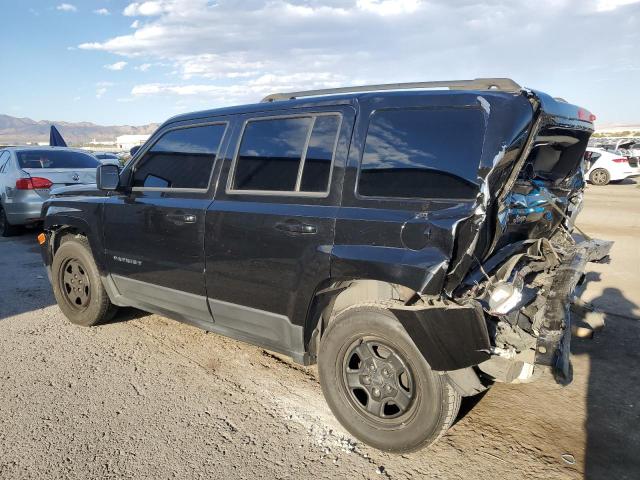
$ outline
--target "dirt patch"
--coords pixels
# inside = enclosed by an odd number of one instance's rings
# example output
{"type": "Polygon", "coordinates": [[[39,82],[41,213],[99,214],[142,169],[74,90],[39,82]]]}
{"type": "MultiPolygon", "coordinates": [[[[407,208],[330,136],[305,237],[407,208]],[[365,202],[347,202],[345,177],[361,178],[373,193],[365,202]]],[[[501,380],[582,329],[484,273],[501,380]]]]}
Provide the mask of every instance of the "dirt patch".
{"type": "Polygon", "coordinates": [[[593,265],[585,295],[626,318],[609,315],[606,328],[593,341],[573,340],[574,383],[562,388],[549,379],[526,385],[497,385],[463,416],[440,442],[429,449],[409,455],[389,455],[367,447],[347,434],[333,417],[322,397],[315,368],[303,368],[276,354],[157,316],[125,311],[111,324],[89,329],[69,325],[55,305],[32,238],[0,239],[0,385],[0,479],[41,478],[266,478],[362,479],[373,478],[518,479],[639,478],[640,412],[640,326],[636,313],[640,298],[635,267],[640,264],[640,250],[633,236],[640,207],[640,192],[632,185],[613,185],[589,190],[581,224],[618,242],[609,265],[593,265]]]}

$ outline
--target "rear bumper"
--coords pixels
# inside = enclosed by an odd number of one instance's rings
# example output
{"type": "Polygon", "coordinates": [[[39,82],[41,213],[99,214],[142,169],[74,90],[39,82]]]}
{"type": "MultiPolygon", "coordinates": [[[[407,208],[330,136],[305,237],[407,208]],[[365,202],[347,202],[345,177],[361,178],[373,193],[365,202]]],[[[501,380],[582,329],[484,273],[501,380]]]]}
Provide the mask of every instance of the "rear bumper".
{"type": "Polygon", "coordinates": [[[11,225],[23,225],[38,222],[42,220],[41,212],[42,208],[43,200],[38,200],[35,201],[7,203],[5,206],[7,217],[11,225]]]}
{"type": "Polygon", "coordinates": [[[573,253],[566,258],[558,268],[549,289],[544,320],[538,336],[535,358],[535,365],[549,368],[558,382],[564,384],[571,382],[572,378],[572,371],[570,363],[571,321],[570,305],[575,290],[584,274],[588,262],[598,261],[609,255],[613,242],[593,239],[584,241],[575,245],[573,253]]]}
{"type": "Polygon", "coordinates": [[[531,274],[536,276],[536,287],[532,297],[523,298],[521,305],[503,316],[497,317],[486,312],[486,302],[481,298],[468,298],[457,303],[448,301],[396,307],[391,309],[434,371],[449,372],[476,366],[498,382],[530,381],[534,370],[551,372],[559,383],[565,384],[571,381],[570,351],[571,331],[570,308],[575,290],[583,277],[587,263],[600,260],[607,256],[613,242],[594,239],[583,241],[574,245],[563,245],[558,261],[538,264],[540,276],[530,269],[531,274]],[[537,314],[533,317],[532,328],[526,330],[519,327],[519,312],[532,304],[536,305],[537,314]],[[516,341],[509,346],[508,341],[516,341]],[[496,332],[503,332],[501,337],[496,332]]]}

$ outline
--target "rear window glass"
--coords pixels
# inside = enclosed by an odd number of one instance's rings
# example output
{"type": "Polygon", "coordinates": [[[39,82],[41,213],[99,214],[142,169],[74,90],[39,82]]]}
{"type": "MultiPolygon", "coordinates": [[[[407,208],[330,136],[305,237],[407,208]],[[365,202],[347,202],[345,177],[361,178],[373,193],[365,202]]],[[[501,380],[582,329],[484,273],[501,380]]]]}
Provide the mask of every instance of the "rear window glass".
{"type": "Polygon", "coordinates": [[[94,168],[99,165],[99,161],[91,155],[80,152],[65,150],[32,150],[28,151],[20,151],[16,152],[20,168],[33,169],[44,168],[48,169],[65,168],[77,169],[86,168],[94,168]]]}
{"type": "Polygon", "coordinates": [[[341,117],[333,114],[298,117],[261,119],[249,121],[244,130],[236,162],[232,185],[232,190],[267,192],[299,192],[320,193],[328,191],[328,187],[332,161],[341,117]]]}
{"type": "Polygon", "coordinates": [[[322,116],[316,117],[305,158],[301,180],[300,191],[317,192],[322,192],[327,191],[333,155],[340,121],[340,117],[333,115],[331,116],[322,116]]]}
{"type": "Polygon", "coordinates": [[[433,109],[381,110],[371,117],[359,174],[358,193],[363,196],[409,198],[473,198],[477,193],[476,179],[482,148],[484,133],[484,117],[481,110],[469,108],[441,108],[433,109]]]}
{"type": "Polygon", "coordinates": [[[241,145],[234,178],[234,189],[245,190],[294,191],[296,184],[300,162],[312,120],[311,116],[303,118],[290,118],[254,121],[248,123],[245,129],[241,145]]]}

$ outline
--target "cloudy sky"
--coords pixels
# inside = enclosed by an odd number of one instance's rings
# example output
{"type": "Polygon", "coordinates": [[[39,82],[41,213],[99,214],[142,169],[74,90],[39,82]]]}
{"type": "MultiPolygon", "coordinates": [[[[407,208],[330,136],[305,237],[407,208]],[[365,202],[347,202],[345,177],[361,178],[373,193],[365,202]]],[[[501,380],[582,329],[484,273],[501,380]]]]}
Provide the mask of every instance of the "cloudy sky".
{"type": "Polygon", "coordinates": [[[598,116],[599,125],[640,123],[640,0],[247,0],[161,0],[133,2],[125,0],[0,0],[3,21],[0,30],[0,63],[3,71],[0,83],[0,113],[41,119],[95,122],[105,124],[135,124],[159,122],[176,113],[254,101],[273,91],[376,83],[503,76],[589,108],[598,116]]]}

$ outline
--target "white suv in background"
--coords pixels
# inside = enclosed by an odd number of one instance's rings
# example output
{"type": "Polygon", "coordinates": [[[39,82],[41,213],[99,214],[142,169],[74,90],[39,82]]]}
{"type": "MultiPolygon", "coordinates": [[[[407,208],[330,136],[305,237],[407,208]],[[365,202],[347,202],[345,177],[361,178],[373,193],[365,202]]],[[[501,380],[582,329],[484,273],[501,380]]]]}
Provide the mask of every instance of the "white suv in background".
{"type": "Polygon", "coordinates": [[[640,169],[631,166],[627,158],[620,154],[612,152],[599,148],[588,147],[584,155],[587,170],[586,177],[593,185],[606,185],[613,181],[619,181],[632,176],[640,175],[640,169]]]}

